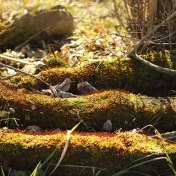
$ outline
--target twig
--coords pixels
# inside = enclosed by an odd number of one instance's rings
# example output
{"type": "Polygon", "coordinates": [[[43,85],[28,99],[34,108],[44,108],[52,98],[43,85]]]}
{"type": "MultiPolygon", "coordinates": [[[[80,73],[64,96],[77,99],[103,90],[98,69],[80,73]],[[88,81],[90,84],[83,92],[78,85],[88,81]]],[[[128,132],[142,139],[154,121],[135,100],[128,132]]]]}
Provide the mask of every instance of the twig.
{"type": "Polygon", "coordinates": [[[173,18],[174,17],[176,16],[176,11],[170,15],[167,19],[162,22],[149,32],[145,37],[141,39],[137,45],[129,52],[128,56],[129,58],[132,54],[133,56],[133,52],[134,54],[137,50],[149,37],[163,25],[173,18]]]}
{"type": "Polygon", "coordinates": [[[135,53],[131,53],[130,56],[135,58],[135,59],[139,61],[143,64],[148,66],[148,67],[152,69],[163,73],[168,74],[172,76],[176,76],[176,70],[165,68],[162,67],[154,64],[144,59],[135,53]]]}
{"type": "Polygon", "coordinates": [[[17,62],[24,64],[29,64],[29,65],[33,63],[26,61],[19,59],[13,58],[6,56],[5,56],[1,54],[0,53],[0,58],[9,60],[17,62]]]}
{"type": "Polygon", "coordinates": [[[176,43],[159,43],[151,41],[152,42],[148,42],[151,44],[158,45],[176,45],[176,43]]]}
{"type": "Polygon", "coordinates": [[[168,35],[158,39],[152,40],[152,42],[156,42],[154,41],[158,42],[156,41],[162,41],[162,40],[167,38],[176,33],[176,31],[168,35]]]}
{"type": "Polygon", "coordinates": [[[16,72],[22,73],[24,75],[30,76],[35,78],[42,82],[43,83],[50,87],[50,84],[49,84],[41,79],[35,76],[28,73],[22,71],[18,69],[8,65],[0,63],[0,67],[1,66],[17,71],[16,72]]]}
{"type": "Polygon", "coordinates": [[[5,121],[14,120],[17,126],[21,126],[17,123],[17,120],[20,121],[20,119],[14,118],[8,118],[4,119],[0,119],[0,121],[5,121]]]}
{"type": "Polygon", "coordinates": [[[88,129],[88,126],[87,125],[80,116],[79,112],[78,111],[77,116],[78,118],[75,120],[81,121],[82,121],[82,122],[87,129],[88,129]]]}
{"type": "MultiPolygon", "coordinates": [[[[123,35],[121,35],[117,33],[109,33],[104,35],[103,35],[93,40],[87,44],[81,47],[77,50],[77,52],[83,49],[83,48],[87,47],[98,40],[103,38],[107,36],[112,36],[113,35],[118,36],[122,38],[131,39],[132,41],[132,39],[137,41],[138,39],[123,35]]],[[[76,53],[76,52],[73,52],[73,54],[76,53]]]]}
{"type": "Polygon", "coordinates": [[[125,27],[123,22],[122,24],[122,19],[121,21],[120,16],[118,12],[118,6],[116,2],[116,0],[113,0],[114,7],[114,11],[116,15],[117,19],[120,23],[120,24],[124,29],[125,27]]]}
{"type": "Polygon", "coordinates": [[[44,31],[45,31],[51,27],[49,25],[48,27],[34,35],[28,39],[24,42],[16,46],[14,50],[16,50],[14,51],[18,50],[23,46],[34,38],[39,35],[44,31]]]}

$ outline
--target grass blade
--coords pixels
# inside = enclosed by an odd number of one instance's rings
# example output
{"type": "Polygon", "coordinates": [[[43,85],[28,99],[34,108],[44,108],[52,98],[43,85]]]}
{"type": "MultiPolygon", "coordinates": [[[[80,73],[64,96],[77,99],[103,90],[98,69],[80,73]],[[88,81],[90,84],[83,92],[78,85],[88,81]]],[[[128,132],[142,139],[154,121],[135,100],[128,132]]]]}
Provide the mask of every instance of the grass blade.
{"type": "MultiPolygon", "coordinates": [[[[96,174],[95,176],[97,176],[101,173],[100,172],[104,171],[108,171],[110,169],[105,168],[101,168],[97,167],[88,166],[74,165],[62,165],[60,166],[67,167],[80,168],[87,169],[91,169],[96,170],[94,169],[99,170],[96,174]]],[[[95,172],[95,171],[94,170],[94,172],[95,172]]]]}
{"type": "Polygon", "coordinates": [[[39,168],[40,164],[40,162],[39,162],[34,170],[30,176],[36,176],[38,168],[39,168]]]}
{"type": "Polygon", "coordinates": [[[97,172],[95,176],[97,176],[103,171],[104,171],[109,169],[103,168],[101,169],[97,172]]]}
{"type": "Polygon", "coordinates": [[[175,175],[176,175],[176,168],[175,170],[174,165],[172,161],[167,152],[165,152],[165,153],[167,157],[166,156],[166,161],[167,161],[169,166],[172,170],[175,175]]]}
{"type": "Polygon", "coordinates": [[[58,162],[53,170],[50,174],[49,176],[52,175],[52,174],[57,168],[63,159],[65,155],[69,145],[71,135],[71,131],[69,129],[67,132],[67,136],[66,143],[63,150],[60,158],[58,162]]]}
{"type": "Polygon", "coordinates": [[[52,163],[52,162],[51,160],[47,167],[45,171],[43,176],[45,176],[49,168],[52,163]]]}
{"type": "MultiPolygon", "coordinates": [[[[117,176],[121,175],[125,173],[131,172],[133,171],[129,171],[134,168],[142,165],[145,164],[155,161],[163,159],[166,159],[166,157],[158,157],[156,158],[150,159],[146,161],[141,162],[132,166],[122,170],[117,173],[112,175],[113,176],[117,176]]],[[[142,159],[146,158],[145,156],[144,158],[140,158],[142,159]]],[[[137,161],[136,159],[135,163],[137,161]]]]}
{"type": "Polygon", "coordinates": [[[5,176],[4,171],[1,165],[1,170],[2,176],[5,176]]]}
{"type": "MultiPolygon", "coordinates": [[[[63,139],[57,146],[54,150],[47,158],[43,163],[43,164],[40,164],[42,165],[38,168],[42,168],[44,164],[45,164],[50,160],[58,149],[56,148],[59,146],[63,143],[64,143],[65,139],[63,139]]],[[[82,122],[82,120],[77,124],[70,130],[70,135],[82,122]]]]}

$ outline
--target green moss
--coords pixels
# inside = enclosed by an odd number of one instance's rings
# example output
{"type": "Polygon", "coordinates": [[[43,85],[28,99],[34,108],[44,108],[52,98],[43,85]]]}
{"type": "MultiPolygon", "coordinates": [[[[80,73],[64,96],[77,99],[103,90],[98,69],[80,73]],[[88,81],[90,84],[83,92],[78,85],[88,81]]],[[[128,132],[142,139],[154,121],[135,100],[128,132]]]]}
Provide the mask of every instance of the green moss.
{"type": "Polygon", "coordinates": [[[74,98],[70,99],[68,106],[70,109],[79,108],[83,107],[85,104],[86,103],[87,103],[89,102],[84,99],[85,98],[78,97],[80,98],[74,98]]]}
{"type": "Polygon", "coordinates": [[[9,112],[3,110],[1,111],[0,112],[0,119],[5,119],[9,117],[9,112]]]}
{"type": "Polygon", "coordinates": [[[151,51],[148,53],[143,55],[142,57],[147,60],[151,62],[156,64],[157,65],[168,68],[173,68],[173,62],[171,60],[170,55],[170,51],[164,50],[165,51],[151,52],[151,51]]]}
{"type": "Polygon", "coordinates": [[[69,67],[68,63],[64,60],[59,58],[56,56],[48,60],[48,62],[46,64],[50,67],[55,67],[59,66],[64,67],[69,67]]]}

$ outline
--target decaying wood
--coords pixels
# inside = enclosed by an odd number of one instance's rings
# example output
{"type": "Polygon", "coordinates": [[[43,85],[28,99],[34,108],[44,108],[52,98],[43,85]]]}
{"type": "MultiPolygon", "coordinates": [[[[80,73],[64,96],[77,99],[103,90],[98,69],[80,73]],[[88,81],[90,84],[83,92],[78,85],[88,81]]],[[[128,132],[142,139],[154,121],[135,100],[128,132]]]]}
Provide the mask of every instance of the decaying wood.
{"type": "Polygon", "coordinates": [[[144,59],[137,54],[135,53],[131,53],[130,56],[141,62],[143,64],[147,66],[152,69],[157,71],[160,72],[173,76],[176,76],[176,70],[165,68],[162,67],[154,64],[144,59]]]}
{"type": "MultiPolygon", "coordinates": [[[[155,139],[148,136],[135,133],[131,132],[127,132],[123,133],[118,132],[109,134],[105,133],[94,133],[96,134],[88,133],[73,133],[71,137],[72,138],[66,155],[63,161],[63,165],[76,165],[85,166],[90,163],[96,168],[109,168],[106,170],[101,169],[100,171],[102,171],[101,175],[112,176],[116,170],[118,171],[131,163],[130,159],[141,161],[142,157],[146,157],[142,161],[146,161],[145,159],[149,160],[152,157],[156,157],[157,162],[151,162],[150,171],[150,175],[156,175],[156,170],[164,172],[167,168],[167,161],[165,164],[165,157],[162,156],[167,152],[175,162],[176,154],[175,144],[170,143],[165,141],[161,139],[155,139]],[[155,167],[155,173],[153,173],[153,167],[155,167]],[[160,163],[158,156],[161,160],[162,159],[160,163]]],[[[48,135],[33,135],[26,134],[9,132],[7,133],[1,134],[0,143],[1,150],[0,151],[0,164],[4,167],[10,167],[14,169],[21,168],[29,170],[33,170],[39,162],[40,159],[41,163],[40,168],[46,171],[45,167],[48,167],[49,163],[50,160],[55,163],[58,161],[63,150],[67,135],[65,132],[61,132],[48,135]],[[55,149],[56,144],[60,145],[55,149]],[[47,157],[50,156],[54,153],[51,158],[47,157]],[[47,161],[49,162],[44,165],[46,161],[47,161]],[[45,160],[49,158],[49,161],[45,160]],[[57,152],[52,152],[57,150],[57,152]]],[[[79,168],[73,167],[67,171],[67,175],[77,175],[79,168]]],[[[86,175],[92,175],[92,165],[90,169],[84,167],[82,171],[86,171],[86,175]]],[[[57,172],[53,175],[59,175],[63,172],[57,172]]],[[[47,175],[52,171],[49,171],[47,175]]]]}

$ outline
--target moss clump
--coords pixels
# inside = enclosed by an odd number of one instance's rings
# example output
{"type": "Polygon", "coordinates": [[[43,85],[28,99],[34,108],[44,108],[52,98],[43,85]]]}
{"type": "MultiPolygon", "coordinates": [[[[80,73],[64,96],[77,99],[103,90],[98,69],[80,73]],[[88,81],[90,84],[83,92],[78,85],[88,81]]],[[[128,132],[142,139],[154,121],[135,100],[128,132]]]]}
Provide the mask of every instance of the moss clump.
{"type": "Polygon", "coordinates": [[[54,58],[54,56],[50,58],[46,63],[49,67],[59,67],[57,66],[64,67],[69,67],[69,65],[65,60],[61,59],[56,56],[54,58]]]}
{"type": "Polygon", "coordinates": [[[143,55],[142,57],[147,60],[151,62],[156,64],[157,65],[168,68],[171,68],[169,69],[173,68],[174,63],[172,62],[170,56],[171,58],[170,53],[170,51],[164,50],[166,51],[151,52],[151,51],[148,53],[143,55]]]}
{"type": "MultiPolygon", "coordinates": [[[[90,166],[96,167],[105,168],[109,169],[107,175],[112,175],[112,173],[121,169],[130,163],[131,163],[130,159],[134,161],[134,160],[153,153],[153,157],[157,157],[162,156],[166,151],[172,158],[174,162],[176,158],[176,151],[175,144],[172,144],[160,139],[155,139],[148,136],[143,135],[130,132],[123,133],[98,133],[94,134],[90,133],[72,133],[70,144],[66,154],[61,164],[73,165],[90,166]]],[[[65,142],[61,144],[61,140],[66,139],[66,132],[62,132],[55,134],[33,135],[19,133],[5,133],[1,134],[0,143],[0,165],[17,169],[27,169],[31,170],[35,168],[39,161],[44,162],[46,158],[47,158],[57,145],[58,150],[55,154],[52,159],[52,163],[56,163],[58,160],[63,149],[65,142]]],[[[66,172],[71,175],[75,175],[78,170],[73,168],[66,172]]],[[[91,168],[88,173],[92,173],[91,168]]]]}

